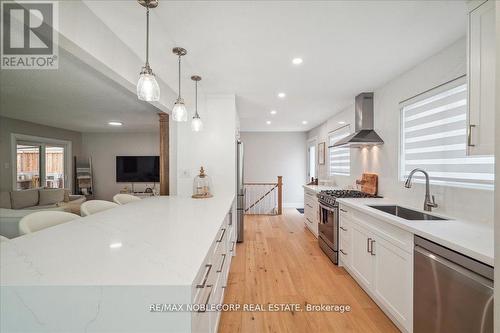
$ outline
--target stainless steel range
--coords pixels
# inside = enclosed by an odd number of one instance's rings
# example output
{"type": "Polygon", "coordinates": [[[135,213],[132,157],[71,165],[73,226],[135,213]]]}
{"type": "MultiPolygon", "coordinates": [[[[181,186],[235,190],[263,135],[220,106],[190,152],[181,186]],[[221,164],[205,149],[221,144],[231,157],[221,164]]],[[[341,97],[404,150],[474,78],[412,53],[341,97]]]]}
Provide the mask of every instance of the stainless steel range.
{"type": "Polygon", "coordinates": [[[376,196],[356,190],[329,190],[323,191],[317,194],[320,210],[320,219],[318,227],[319,235],[318,239],[320,247],[331,260],[334,264],[338,264],[338,254],[339,214],[339,205],[336,199],[339,198],[375,198],[376,196]]]}

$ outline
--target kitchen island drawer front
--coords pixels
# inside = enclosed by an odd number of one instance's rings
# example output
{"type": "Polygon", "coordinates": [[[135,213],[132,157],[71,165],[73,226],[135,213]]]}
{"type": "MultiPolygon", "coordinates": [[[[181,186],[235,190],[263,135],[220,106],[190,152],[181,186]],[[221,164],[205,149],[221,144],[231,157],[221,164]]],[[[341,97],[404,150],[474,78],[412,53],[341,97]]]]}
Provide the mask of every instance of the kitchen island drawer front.
{"type": "Polygon", "coordinates": [[[380,219],[376,218],[364,213],[357,210],[351,209],[351,221],[362,224],[365,227],[378,234],[378,236],[385,238],[387,241],[409,253],[412,253],[414,244],[413,239],[413,234],[407,231],[392,225],[391,224],[380,219]]]}
{"type": "Polygon", "coordinates": [[[218,277],[217,270],[220,270],[222,263],[222,258],[226,256],[224,265],[225,269],[229,269],[229,265],[225,265],[229,262],[227,257],[232,256],[227,254],[231,252],[230,250],[236,248],[233,245],[233,240],[235,236],[234,224],[228,224],[229,219],[226,216],[211,246],[209,251],[194,280],[192,286],[192,298],[194,302],[199,295],[204,293],[202,289],[216,281],[218,277]]]}

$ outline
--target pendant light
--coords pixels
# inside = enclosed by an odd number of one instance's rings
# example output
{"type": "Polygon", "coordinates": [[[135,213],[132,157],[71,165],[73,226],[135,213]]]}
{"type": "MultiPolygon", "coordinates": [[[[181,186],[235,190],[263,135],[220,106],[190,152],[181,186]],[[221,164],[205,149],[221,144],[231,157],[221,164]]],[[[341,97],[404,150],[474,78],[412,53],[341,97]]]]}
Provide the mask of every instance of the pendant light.
{"type": "Polygon", "coordinates": [[[198,93],[197,92],[198,86],[198,82],[202,79],[200,76],[194,75],[195,76],[191,76],[191,80],[195,81],[195,114],[192,119],[191,126],[192,130],[196,132],[202,131],[203,127],[203,123],[198,113],[197,104],[198,93]]]}
{"type": "Polygon", "coordinates": [[[146,61],[144,67],[142,67],[137,85],[137,95],[139,100],[148,101],[158,101],[160,97],[160,89],[153,72],[149,64],[149,12],[150,8],[156,8],[158,5],[158,0],[138,0],[140,5],[146,8],[146,52],[146,61]]]}
{"type": "Polygon", "coordinates": [[[172,120],[179,122],[183,122],[187,121],[187,110],[185,106],[184,101],[181,96],[181,57],[187,54],[187,51],[183,48],[179,47],[175,47],[172,52],[178,56],[178,72],[179,76],[178,87],[178,97],[176,101],[172,110],[172,120]]]}

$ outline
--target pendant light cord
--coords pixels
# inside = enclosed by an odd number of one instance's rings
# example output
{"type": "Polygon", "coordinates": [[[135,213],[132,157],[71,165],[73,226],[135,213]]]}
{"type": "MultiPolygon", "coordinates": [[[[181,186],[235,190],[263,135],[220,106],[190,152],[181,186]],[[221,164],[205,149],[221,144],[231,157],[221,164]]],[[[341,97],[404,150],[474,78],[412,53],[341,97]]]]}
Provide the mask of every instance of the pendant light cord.
{"type": "Polygon", "coordinates": [[[178,60],[178,74],[179,78],[178,87],[179,95],[178,97],[180,100],[181,96],[181,56],[179,53],[178,60]]]}
{"type": "Polygon", "coordinates": [[[147,18],[146,23],[147,21],[146,34],[146,67],[150,66],[149,65],[149,13],[149,5],[147,8],[147,18]]]}
{"type": "Polygon", "coordinates": [[[197,109],[198,93],[197,91],[198,87],[198,81],[195,81],[195,118],[199,118],[198,109],[197,109]]]}

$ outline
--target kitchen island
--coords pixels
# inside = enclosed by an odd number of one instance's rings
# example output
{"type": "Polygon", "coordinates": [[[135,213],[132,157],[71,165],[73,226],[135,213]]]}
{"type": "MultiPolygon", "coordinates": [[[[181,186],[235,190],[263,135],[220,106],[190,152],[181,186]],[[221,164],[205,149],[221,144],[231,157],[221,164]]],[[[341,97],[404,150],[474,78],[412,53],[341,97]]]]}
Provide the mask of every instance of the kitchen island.
{"type": "Polygon", "coordinates": [[[234,254],[236,235],[234,193],[218,194],[213,198],[200,200],[178,197],[154,197],[135,202],[4,242],[0,244],[1,332],[109,332],[113,331],[134,332],[181,332],[206,331],[218,325],[218,312],[205,312],[173,311],[164,304],[189,304],[206,305],[221,303],[231,258],[234,254]]]}

